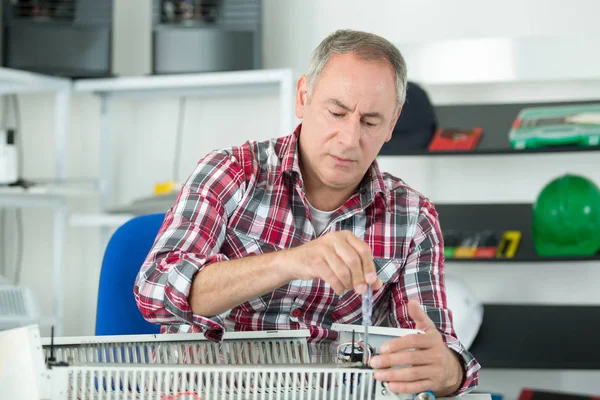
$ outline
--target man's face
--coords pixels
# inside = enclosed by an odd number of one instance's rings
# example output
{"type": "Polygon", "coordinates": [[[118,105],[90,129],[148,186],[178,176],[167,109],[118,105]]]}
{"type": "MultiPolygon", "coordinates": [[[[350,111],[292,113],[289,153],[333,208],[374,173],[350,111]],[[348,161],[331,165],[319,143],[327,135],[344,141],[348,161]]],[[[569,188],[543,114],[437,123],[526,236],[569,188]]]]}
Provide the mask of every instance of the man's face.
{"type": "Polygon", "coordinates": [[[389,140],[400,111],[395,112],[396,104],[395,76],[391,65],[385,61],[362,60],[352,53],[332,56],[316,81],[309,100],[307,91],[308,80],[303,76],[298,83],[296,101],[296,116],[302,120],[302,128],[300,138],[300,150],[304,175],[308,174],[313,181],[336,190],[350,189],[358,185],[385,142],[389,140]]]}

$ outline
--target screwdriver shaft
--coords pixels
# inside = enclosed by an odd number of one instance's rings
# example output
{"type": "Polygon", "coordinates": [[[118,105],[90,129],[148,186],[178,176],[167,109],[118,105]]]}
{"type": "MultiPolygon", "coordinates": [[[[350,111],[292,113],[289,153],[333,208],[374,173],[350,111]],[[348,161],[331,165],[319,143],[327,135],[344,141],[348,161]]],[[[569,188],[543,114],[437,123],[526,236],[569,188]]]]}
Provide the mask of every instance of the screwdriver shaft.
{"type": "Polygon", "coordinates": [[[362,306],[364,334],[363,364],[366,365],[368,364],[369,340],[369,326],[372,325],[372,310],[373,306],[372,301],[372,286],[368,283],[366,293],[362,297],[362,306]]]}

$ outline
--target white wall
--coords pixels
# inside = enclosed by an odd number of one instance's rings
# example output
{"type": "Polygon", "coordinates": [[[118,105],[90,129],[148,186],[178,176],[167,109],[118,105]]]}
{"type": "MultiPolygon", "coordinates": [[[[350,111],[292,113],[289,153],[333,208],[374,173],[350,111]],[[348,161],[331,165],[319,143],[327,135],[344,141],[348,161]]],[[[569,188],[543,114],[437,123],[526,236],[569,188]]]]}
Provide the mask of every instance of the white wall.
{"type": "Polygon", "coordinates": [[[577,0],[567,3],[561,0],[512,0],[500,2],[485,2],[474,0],[445,1],[441,0],[403,0],[399,1],[383,0],[332,0],[328,1],[308,0],[292,0],[286,1],[266,0],[265,48],[267,66],[289,66],[305,68],[307,56],[323,37],[336,29],[347,28],[366,30],[383,35],[395,43],[427,41],[454,38],[487,37],[517,37],[533,35],[586,35],[600,32],[600,27],[595,21],[599,6],[595,0],[577,0]]]}
{"type": "MultiPolygon", "coordinates": [[[[311,51],[325,35],[338,28],[364,29],[384,35],[395,43],[451,38],[544,35],[600,34],[597,17],[600,13],[600,4],[595,0],[551,0],[488,2],[469,0],[388,0],[284,0],[265,0],[264,35],[265,67],[290,67],[304,72],[311,51]]],[[[437,202],[492,201],[531,201],[545,182],[566,170],[583,172],[600,182],[597,154],[553,155],[528,157],[426,158],[381,158],[383,168],[401,177],[437,202]]],[[[171,178],[177,106],[177,99],[119,101],[115,106],[114,132],[116,201],[122,203],[150,194],[154,182],[171,178]]],[[[520,264],[500,265],[451,263],[447,271],[464,279],[484,302],[600,304],[600,295],[596,289],[600,276],[599,263],[583,263],[571,265],[520,264]]],[[[249,140],[278,136],[277,99],[271,95],[258,98],[189,99],[181,167],[182,175],[189,173],[199,157],[214,148],[249,140]]],[[[94,328],[97,283],[102,251],[97,229],[69,228],[67,245],[66,324],[66,335],[91,335],[94,328]]],[[[26,149],[25,176],[29,178],[51,177],[54,169],[52,137],[48,135],[53,120],[51,96],[26,95],[21,97],[23,113],[23,131],[26,149]]],[[[482,375],[482,390],[501,391],[512,400],[523,386],[549,387],[577,392],[600,393],[600,372],[526,371],[486,371],[482,375]]],[[[44,310],[49,312],[52,215],[46,210],[25,210],[26,237],[23,281],[35,289],[44,310]]],[[[94,178],[98,176],[99,104],[95,97],[79,95],[74,98],[71,123],[70,178],[94,178]]],[[[115,64],[119,71],[127,75],[148,73],[149,41],[135,29],[148,23],[128,7],[132,0],[117,3],[118,39],[115,64]]],[[[72,201],[74,212],[95,210],[96,201],[72,201]]],[[[138,7],[143,0],[135,0],[138,7]]]]}

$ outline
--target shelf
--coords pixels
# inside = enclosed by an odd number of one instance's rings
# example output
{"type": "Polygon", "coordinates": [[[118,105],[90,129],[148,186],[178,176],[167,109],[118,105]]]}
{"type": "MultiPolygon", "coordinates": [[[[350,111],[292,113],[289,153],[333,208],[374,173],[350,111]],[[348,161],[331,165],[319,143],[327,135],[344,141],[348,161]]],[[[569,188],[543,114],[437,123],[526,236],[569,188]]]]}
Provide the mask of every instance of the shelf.
{"type": "Polygon", "coordinates": [[[221,95],[232,94],[239,95],[243,92],[254,93],[273,93],[279,90],[280,86],[293,84],[292,79],[293,75],[290,69],[274,69],[270,70],[255,70],[224,72],[165,75],[158,75],[135,77],[124,77],[77,80],[74,85],[74,92],[90,92],[98,94],[109,94],[113,96],[129,96],[134,97],[154,95],[184,95],[188,94],[205,95],[221,95]]]}
{"type": "MultiPolygon", "coordinates": [[[[96,191],[81,190],[67,186],[45,185],[40,184],[28,189],[13,187],[0,187],[0,207],[16,208],[37,207],[51,207],[54,215],[53,234],[53,250],[48,262],[52,269],[52,280],[49,285],[52,295],[52,301],[53,319],[57,334],[62,334],[64,321],[63,317],[65,248],[67,215],[67,199],[73,196],[86,195],[96,191]]],[[[54,105],[53,126],[46,129],[53,137],[55,158],[55,171],[54,178],[61,182],[66,180],[68,163],[69,121],[71,109],[72,80],[66,78],[44,75],[39,73],[11,68],[0,67],[0,95],[15,95],[27,93],[52,93],[54,97],[54,105]]],[[[24,118],[34,118],[37,116],[24,116],[24,118]]]]}
{"type": "Polygon", "coordinates": [[[478,334],[469,350],[485,369],[494,368],[541,369],[600,369],[600,347],[597,343],[600,326],[600,306],[583,305],[579,306],[504,304],[485,304],[482,324],[478,334]]]}
{"type": "MultiPolygon", "coordinates": [[[[509,132],[514,121],[524,108],[548,106],[548,104],[536,103],[513,103],[515,104],[489,105],[467,105],[439,106],[435,107],[435,113],[438,123],[438,127],[445,128],[468,128],[477,127],[482,128],[483,132],[475,150],[469,151],[430,152],[425,149],[417,149],[410,143],[415,140],[409,136],[393,135],[391,140],[384,145],[378,155],[383,156],[457,157],[490,156],[523,156],[537,154],[575,153],[581,154],[600,151],[600,146],[593,146],[585,147],[572,145],[548,146],[543,148],[518,150],[512,148],[509,142],[509,132]]],[[[560,105],[583,105],[600,103],[600,99],[595,101],[583,101],[560,103],[560,105]]]]}
{"type": "Polygon", "coordinates": [[[36,73],[9,68],[0,67],[0,95],[28,93],[53,92],[67,90],[71,89],[71,80],[64,78],[52,77],[36,73]]]}
{"type": "Polygon", "coordinates": [[[98,214],[77,214],[69,216],[69,225],[75,227],[96,227],[117,228],[136,216],[132,214],[116,214],[100,213],[98,214]]]}
{"type": "Polygon", "coordinates": [[[488,230],[499,233],[509,230],[515,230],[520,231],[522,235],[519,248],[514,258],[509,259],[465,258],[447,258],[446,263],[495,263],[508,262],[512,263],[519,262],[568,262],[591,261],[600,261],[600,253],[590,257],[539,257],[534,248],[531,230],[532,210],[532,203],[516,203],[496,204],[436,204],[435,206],[438,212],[442,231],[459,231],[472,232],[488,230]]]}
{"type": "Polygon", "coordinates": [[[172,207],[179,192],[173,192],[165,195],[152,195],[145,197],[139,198],[129,204],[111,208],[104,213],[92,214],[74,215],[70,217],[70,225],[81,227],[118,227],[136,216],[157,213],[166,213],[170,207],[172,207]]]}
{"type": "Polygon", "coordinates": [[[587,257],[541,257],[537,256],[533,257],[526,257],[520,256],[510,259],[493,258],[489,259],[483,258],[453,258],[445,259],[446,263],[537,263],[560,262],[575,262],[596,261],[600,261],[600,253],[599,255],[587,257]]]}
{"type": "Polygon", "coordinates": [[[94,185],[72,184],[67,183],[63,184],[37,184],[29,188],[0,186],[0,206],[9,207],[21,208],[43,206],[50,206],[63,203],[67,198],[86,197],[97,195],[98,192],[94,185]]]}
{"type": "Polygon", "coordinates": [[[417,152],[403,152],[391,154],[385,153],[379,155],[384,156],[403,156],[432,157],[441,156],[474,156],[507,155],[547,154],[566,153],[579,153],[600,151],[600,146],[581,147],[571,146],[558,146],[553,147],[517,150],[510,148],[503,148],[477,149],[473,151],[451,151],[429,152],[425,151],[417,152]]]}

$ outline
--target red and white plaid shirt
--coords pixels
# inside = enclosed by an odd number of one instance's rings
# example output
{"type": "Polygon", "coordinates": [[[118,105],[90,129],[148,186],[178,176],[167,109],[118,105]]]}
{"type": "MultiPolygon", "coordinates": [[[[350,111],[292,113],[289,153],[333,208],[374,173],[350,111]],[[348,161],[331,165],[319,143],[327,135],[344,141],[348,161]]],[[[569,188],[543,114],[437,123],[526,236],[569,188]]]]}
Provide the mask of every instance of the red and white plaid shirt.
{"type": "MultiPolygon", "coordinates": [[[[328,329],[332,323],[351,324],[361,322],[361,297],[351,290],[338,297],[328,283],[321,280],[298,280],[290,282],[271,293],[255,298],[220,315],[209,318],[193,314],[188,299],[191,283],[196,273],[208,264],[247,256],[267,253],[301,245],[316,238],[300,172],[297,145],[300,125],[292,135],[263,142],[250,141],[238,147],[212,152],[200,160],[195,170],[183,186],[174,205],[167,213],[154,245],[140,271],[134,289],[136,301],[143,315],[148,321],[163,325],[161,331],[167,333],[204,332],[208,338],[219,341],[224,331],[310,329],[312,343],[336,339],[336,334],[328,329]]],[[[380,173],[375,161],[358,189],[334,215],[324,234],[330,231],[349,230],[370,245],[378,274],[383,282],[383,288],[374,294],[373,323],[413,329],[415,324],[408,315],[407,304],[409,299],[417,299],[443,335],[446,344],[463,358],[466,374],[460,393],[465,393],[477,385],[479,364],[457,339],[447,305],[443,276],[444,272],[443,243],[436,210],[429,200],[396,177],[380,173]]]]}

